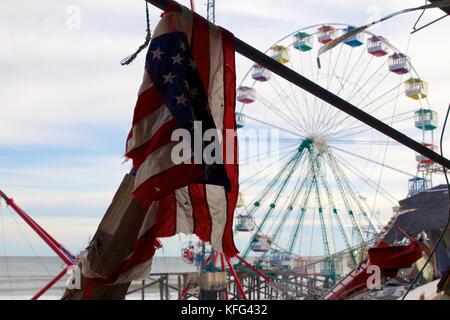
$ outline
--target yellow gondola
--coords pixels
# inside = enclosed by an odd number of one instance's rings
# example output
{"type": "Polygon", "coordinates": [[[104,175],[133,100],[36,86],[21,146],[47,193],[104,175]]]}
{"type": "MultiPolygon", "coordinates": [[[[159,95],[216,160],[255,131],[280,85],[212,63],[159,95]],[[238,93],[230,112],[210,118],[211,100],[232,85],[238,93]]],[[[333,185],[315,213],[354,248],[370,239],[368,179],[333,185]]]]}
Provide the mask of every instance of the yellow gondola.
{"type": "Polygon", "coordinates": [[[287,47],[279,45],[276,45],[271,48],[271,57],[278,62],[284,64],[289,62],[290,58],[289,50],[287,47]]]}
{"type": "Polygon", "coordinates": [[[405,83],[405,93],[407,97],[417,100],[422,99],[427,97],[428,93],[428,84],[424,81],[418,78],[409,78],[405,83]]]}

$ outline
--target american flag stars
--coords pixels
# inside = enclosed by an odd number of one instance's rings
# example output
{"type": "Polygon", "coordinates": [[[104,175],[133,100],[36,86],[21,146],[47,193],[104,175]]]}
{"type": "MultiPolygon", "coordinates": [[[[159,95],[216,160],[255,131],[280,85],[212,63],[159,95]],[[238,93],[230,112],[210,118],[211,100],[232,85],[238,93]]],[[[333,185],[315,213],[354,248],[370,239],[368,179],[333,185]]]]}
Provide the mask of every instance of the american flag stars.
{"type": "Polygon", "coordinates": [[[173,62],[173,64],[177,64],[182,65],[182,61],[185,60],[180,56],[182,55],[178,54],[175,56],[171,57],[173,62]]]}
{"type": "Polygon", "coordinates": [[[181,96],[175,96],[176,101],[177,99],[177,104],[179,104],[186,105],[186,104],[188,100],[184,95],[184,94],[179,95],[181,96]]]}
{"type": "Polygon", "coordinates": [[[196,64],[194,60],[192,59],[190,59],[189,64],[189,65],[194,71],[196,68],[196,64]]]}
{"type": "Polygon", "coordinates": [[[186,51],[186,43],[182,41],[180,41],[180,48],[183,52],[186,51]]]}
{"type": "Polygon", "coordinates": [[[159,47],[155,50],[151,51],[153,54],[153,59],[157,59],[161,60],[162,56],[165,53],[161,51],[160,47],[159,47]]]}
{"type": "Polygon", "coordinates": [[[146,62],[146,67],[150,77],[157,88],[165,104],[175,119],[179,126],[188,130],[192,130],[192,123],[195,121],[204,121],[205,130],[214,126],[209,109],[209,103],[208,98],[204,90],[201,76],[194,60],[194,57],[185,33],[178,32],[174,32],[153,38],[146,62]]]}
{"type": "Polygon", "coordinates": [[[173,84],[173,80],[177,77],[174,75],[173,76],[171,72],[167,73],[169,74],[163,75],[164,80],[164,84],[169,83],[173,84]]]}

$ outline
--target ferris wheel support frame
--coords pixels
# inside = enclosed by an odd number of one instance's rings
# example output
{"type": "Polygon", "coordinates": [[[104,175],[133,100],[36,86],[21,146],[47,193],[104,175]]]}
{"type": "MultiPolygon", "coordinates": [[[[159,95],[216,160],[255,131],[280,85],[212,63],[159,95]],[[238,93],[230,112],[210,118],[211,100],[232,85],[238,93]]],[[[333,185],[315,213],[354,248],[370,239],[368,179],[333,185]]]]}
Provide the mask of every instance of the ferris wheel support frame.
{"type": "MultiPolygon", "coordinates": [[[[238,38],[235,38],[235,48],[237,52],[295,85],[353,117],[376,130],[397,141],[412,150],[430,159],[448,169],[450,169],[450,160],[433,151],[369,114],[317,84],[275,60],[238,38]]],[[[166,8],[169,3],[175,3],[181,6],[178,2],[170,0],[144,0],[162,10],[166,8]]],[[[192,13],[196,18],[205,19],[194,12],[192,13]]]]}

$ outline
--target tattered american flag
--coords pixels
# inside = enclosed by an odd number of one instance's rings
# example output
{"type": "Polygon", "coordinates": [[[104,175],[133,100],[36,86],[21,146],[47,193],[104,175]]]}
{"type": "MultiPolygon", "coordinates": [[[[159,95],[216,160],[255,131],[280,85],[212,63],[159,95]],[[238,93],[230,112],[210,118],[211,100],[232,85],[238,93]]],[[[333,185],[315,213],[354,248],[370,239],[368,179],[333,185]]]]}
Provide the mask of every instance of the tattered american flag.
{"type": "Polygon", "coordinates": [[[165,12],[155,30],[147,53],[145,72],[135,108],[132,128],[127,140],[126,156],[132,159],[135,176],[133,195],[149,206],[134,250],[122,265],[116,274],[122,282],[135,277],[136,273],[148,266],[155,250],[153,244],[157,238],[171,236],[178,233],[195,234],[202,240],[211,243],[212,247],[230,257],[237,255],[232,232],[233,216],[238,194],[238,179],[237,146],[235,115],[235,60],[234,37],[228,31],[210,24],[202,18],[193,15],[187,8],[171,4],[170,9],[165,12]],[[209,129],[217,129],[220,138],[223,164],[194,164],[188,163],[176,164],[171,160],[172,149],[178,142],[170,141],[174,130],[182,128],[193,134],[195,121],[202,121],[202,133],[209,129]]]}

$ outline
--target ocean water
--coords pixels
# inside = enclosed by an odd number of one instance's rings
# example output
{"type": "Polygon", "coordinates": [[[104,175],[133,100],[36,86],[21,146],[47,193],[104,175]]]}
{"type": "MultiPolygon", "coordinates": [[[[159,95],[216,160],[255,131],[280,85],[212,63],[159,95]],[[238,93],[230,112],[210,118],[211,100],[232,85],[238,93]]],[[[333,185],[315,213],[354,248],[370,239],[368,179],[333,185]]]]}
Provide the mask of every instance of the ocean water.
{"type": "MultiPolygon", "coordinates": [[[[65,266],[59,258],[55,257],[0,257],[0,300],[16,300],[29,299],[32,297],[58,274],[62,271],[65,266]]],[[[190,272],[195,271],[194,266],[185,264],[179,257],[155,257],[153,262],[152,273],[181,272],[190,272]]],[[[40,298],[50,300],[60,299],[65,289],[68,276],[65,276],[59,281],[40,298]]],[[[146,299],[159,299],[159,288],[153,287],[146,290],[146,299]]],[[[141,299],[141,292],[127,296],[127,299],[141,299]]],[[[139,287],[140,281],[132,284],[131,287],[139,287]]]]}

